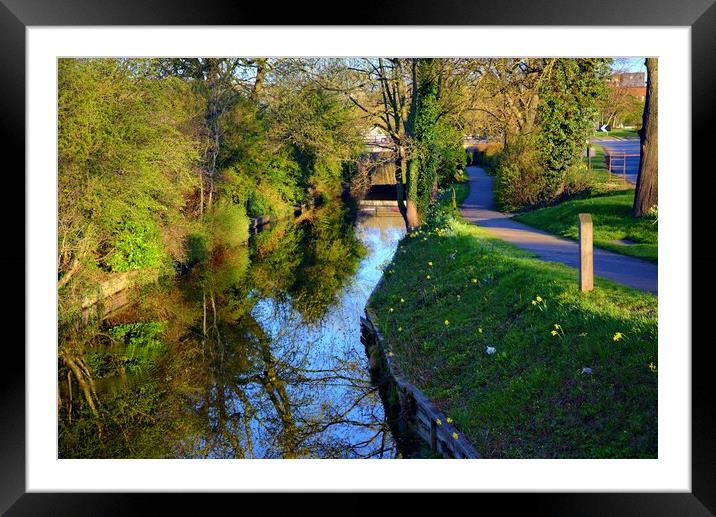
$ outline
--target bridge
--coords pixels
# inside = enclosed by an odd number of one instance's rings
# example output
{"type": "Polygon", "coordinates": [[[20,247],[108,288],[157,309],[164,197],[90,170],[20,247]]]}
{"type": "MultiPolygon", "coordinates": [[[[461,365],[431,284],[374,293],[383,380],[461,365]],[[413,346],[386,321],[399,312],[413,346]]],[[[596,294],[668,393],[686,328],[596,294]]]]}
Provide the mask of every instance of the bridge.
{"type": "MultiPolygon", "coordinates": [[[[391,138],[380,128],[374,127],[364,136],[365,148],[365,153],[356,168],[356,176],[354,180],[353,194],[359,199],[359,206],[361,211],[378,215],[399,215],[396,198],[395,162],[393,156],[395,146],[391,138]]],[[[467,151],[483,150],[488,143],[488,138],[478,135],[466,135],[463,139],[463,148],[467,151]]]]}

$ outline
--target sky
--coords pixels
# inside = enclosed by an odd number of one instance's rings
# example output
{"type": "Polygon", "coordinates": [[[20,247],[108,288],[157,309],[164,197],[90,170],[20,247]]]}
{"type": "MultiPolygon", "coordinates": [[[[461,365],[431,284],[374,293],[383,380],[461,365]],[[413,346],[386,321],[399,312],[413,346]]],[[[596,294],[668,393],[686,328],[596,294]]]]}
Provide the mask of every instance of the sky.
{"type": "Polygon", "coordinates": [[[621,71],[632,72],[646,72],[646,68],[644,62],[645,57],[636,57],[632,58],[616,58],[612,66],[613,69],[621,71]]]}

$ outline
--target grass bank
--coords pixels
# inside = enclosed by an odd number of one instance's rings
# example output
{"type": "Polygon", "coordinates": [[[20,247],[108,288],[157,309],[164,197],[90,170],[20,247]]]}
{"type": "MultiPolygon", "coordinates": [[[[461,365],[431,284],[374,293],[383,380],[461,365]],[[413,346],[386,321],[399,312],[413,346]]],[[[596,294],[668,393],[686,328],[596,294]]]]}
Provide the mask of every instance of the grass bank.
{"type": "Polygon", "coordinates": [[[453,421],[485,458],[637,458],[657,456],[657,298],[598,278],[593,293],[578,292],[576,271],[560,264],[541,262],[513,246],[493,238],[479,228],[447,215],[452,210],[451,193],[430,227],[403,238],[391,264],[387,265],[384,282],[368,302],[391,350],[407,378],[425,392],[453,421]]]}
{"type": "Polygon", "coordinates": [[[593,218],[594,245],[614,252],[647,260],[654,263],[658,262],[658,223],[654,217],[645,217],[636,219],[631,216],[634,194],[634,188],[622,188],[618,190],[609,190],[604,182],[601,189],[597,186],[594,193],[588,197],[566,201],[554,206],[539,209],[514,216],[514,219],[529,225],[569,239],[578,239],[578,229],[577,222],[579,213],[591,213],[593,218]]]}

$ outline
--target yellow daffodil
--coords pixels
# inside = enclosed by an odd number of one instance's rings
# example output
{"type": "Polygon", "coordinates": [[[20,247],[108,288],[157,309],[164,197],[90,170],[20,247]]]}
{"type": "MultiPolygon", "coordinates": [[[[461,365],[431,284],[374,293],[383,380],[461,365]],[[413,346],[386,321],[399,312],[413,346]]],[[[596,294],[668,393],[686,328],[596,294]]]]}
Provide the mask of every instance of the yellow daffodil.
{"type": "Polygon", "coordinates": [[[478,331],[479,333],[483,333],[483,331],[481,327],[478,327],[478,331]]]}
{"type": "Polygon", "coordinates": [[[558,324],[554,324],[554,329],[559,330],[557,329],[561,329],[561,326],[558,324]]]}
{"type": "Polygon", "coordinates": [[[536,305],[537,301],[536,303],[536,300],[533,300],[531,301],[532,305],[536,305]]]}
{"type": "Polygon", "coordinates": [[[477,283],[477,279],[476,278],[472,278],[472,283],[477,283]]]}
{"type": "Polygon", "coordinates": [[[400,300],[400,303],[405,303],[405,301],[402,297],[400,300]]]}
{"type": "Polygon", "coordinates": [[[394,355],[393,352],[388,352],[388,356],[392,357],[394,355]]]}
{"type": "Polygon", "coordinates": [[[398,327],[398,331],[401,332],[403,330],[402,327],[398,327]]]}
{"type": "Polygon", "coordinates": [[[449,423],[453,423],[453,419],[449,417],[447,417],[446,421],[449,423]]]}
{"type": "Polygon", "coordinates": [[[449,320],[446,319],[444,322],[444,325],[447,326],[450,324],[449,320]]]}
{"type": "Polygon", "coordinates": [[[537,302],[541,302],[542,300],[543,299],[539,296],[536,296],[536,300],[537,302]]]}
{"type": "Polygon", "coordinates": [[[441,422],[440,418],[436,418],[436,420],[435,420],[437,425],[442,425],[442,420],[441,422]]]}
{"type": "Polygon", "coordinates": [[[430,280],[428,279],[431,279],[431,277],[432,276],[428,275],[427,274],[426,279],[430,280]]]}
{"type": "Polygon", "coordinates": [[[649,365],[648,365],[651,372],[657,373],[657,366],[652,362],[650,362],[649,365]]]}
{"type": "Polygon", "coordinates": [[[613,341],[618,341],[622,339],[624,337],[622,333],[620,332],[615,332],[615,333],[613,337],[613,341]]]}
{"type": "Polygon", "coordinates": [[[432,267],[433,266],[433,262],[431,261],[429,261],[428,264],[429,267],[432,267]]]}
{"type": "Polygon", "coordinates": [[[394,312],[394,308],[390,307],[389,310],[389,312],[392,312],[390,313],[394,312]]]}
{"type": "Polygon", "coordinates": [[[559,333],[556,330],[552,330],[551,333],[552,336],[555,336],[559,333]]]}
{"type": "Polygon", "coordinates": [[[459,435],[457,433],[453,432],[452,435],[453,438],[457,440],[459,437],[459,435]]]}

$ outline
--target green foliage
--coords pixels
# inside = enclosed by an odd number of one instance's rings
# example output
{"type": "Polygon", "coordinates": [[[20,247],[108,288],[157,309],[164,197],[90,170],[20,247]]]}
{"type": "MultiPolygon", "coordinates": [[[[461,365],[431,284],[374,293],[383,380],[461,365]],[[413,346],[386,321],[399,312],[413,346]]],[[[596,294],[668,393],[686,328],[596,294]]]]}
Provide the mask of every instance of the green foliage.
{"type": "Polygon", "coordinates": [[[243,207],[226,201],[218,203],[207,216],[207,225],[209,229],[211,246],[212,249],[225,248],[231,248],[239,245],[247,241],[249,237],[249,220],[243,207]]]}
{"type": "Polygon", "coordinates": [[[606,60],[599,58],[587,58],[573,59],[556,59],[539,89],[540,101],[538,110],[539,134],[537,143],[540,155],[540,164],[543,168],[545,180],[545,189],[541,196],[543,201],[548,200],[560,190],[566,172],[579,161],[586,146],[586,141],[599,117],[598,102],[605,92],[604,78],[608,72],[606,60]]]}
{"type": "Polygon", "coordinates": [[[196,185],[196,176],[192,170],[198,158],[198,139],[194,129],[200,106],[189,85],[175,78],[155,79],[143,74],[144,67],[132,66],[132,61],[115,59],[60,59],[58,63],[58,255],[61,275],[78,263],[88,270],[103,263],[116,272],[155,264],[172,250],[182,248],[165,239],[181,239],[180,233],[163,231],[182,221],[186,198],[196,185]]]}
{"type": "Polygon", "coordinates": [[[120,222],[117,226],[113,237],[112,250],[104,263],[114,272],[124,272],[138,269],[159,267],[163,256],[157,232],[151,220],[146,220],[141,222],[127,221],[120,222]]]}
{"type": "Polygon", "coordinates": [[[293,157],[293,149],[276,141],[269,134],[270,124],[265,113],[258,110],[254,104],[248,101],[241,101],[225,114],[221,122],[224,136],[219,159],[219,167],[221,171],[219,189],[222,197],[229,199],[236,204],[245,204],[248,215],[252,217],[272,214],[277,215],[284,215],[292,211],[293,207],[303,202],[304,198],[303,190],[304,186],[300,167],[293,157]]]}
{"type": "Polygon", "coordinates": [[[495,193],[497,202],[501,209],[509,211],[516,210],[526,206],[534,206],[540,202],[547,187],[547,181],[539,162],[539,155],[536,149],[535,139],[534,135],[518,135],[501,154],[495,171],[496,177],[495,193]]]}
{"type": "Polygon", "coordinates": [[[437,125],[439,111],[437,78],[434,61],[430,59],[418,59],[415,68],[417,89],[415,102],[416,108],[411,111],[412,121],[412,133],[413,137],[409,167],[408,198],[414,202],[421,220],[425,217],[437,177],[439,164],[439,143],[437,125]]]}
{"type": "Polygon", "coordinates": [[[189,264],[193,264],[202,262],[208,259],[209,251],[209,241],[208,236],[204,233],[195,232],[188,235],[185,242],[187,262],[189,264]]]}

